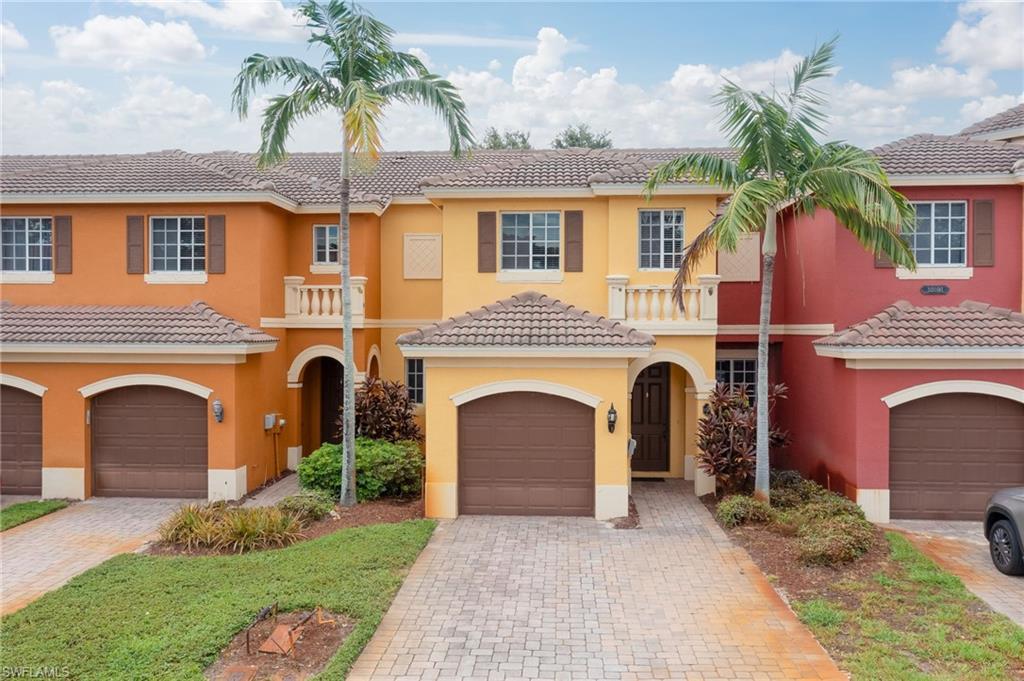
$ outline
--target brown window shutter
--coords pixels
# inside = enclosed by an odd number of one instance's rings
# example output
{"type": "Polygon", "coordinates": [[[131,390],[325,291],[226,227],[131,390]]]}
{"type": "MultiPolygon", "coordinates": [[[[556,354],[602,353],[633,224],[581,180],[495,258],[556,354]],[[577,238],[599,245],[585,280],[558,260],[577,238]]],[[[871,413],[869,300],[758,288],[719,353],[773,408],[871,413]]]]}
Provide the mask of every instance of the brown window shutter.
{"type": "Polygon", "coordinates": [[[566,272],[583,272],[583,210],[565,211],[565,255],[564,268],[566,272]]]}
{"type": "Polygon", "coordinates": [[[145,225],[144,216],[127,216],[127,274],[143,274],[145,267],[145,225]]]}
{"type": "Polygon", "coordinates": [[[994,200],[973,200],[973,265],[986,267],[994,266],[994,227],[994,200]]]}
{"type": "Polygon", "coordinates": [[[882,254],[877,254],[874,258],[874,264],[875,268],[894,268],[894,263],[886,256],[882,254]]]}
{"type": "Polygon", "coordinates": [[[226,250],[225,252],[226,241],[225,226],[226,220],[224,215],[209,215],[206,220],[207,262],[207,272],[211,274],[225,274],[226,250]]]}
{"type": "Polygon", "coordinates": [[[71,216],[54,216],[54,222],[53,247],[54,251],[53,270],[54,274],[70,274],[72,270],[72,221],[71,216]]]}
{"type": "Polygon", "coordinates": [[[496,262],[496,235],[497,221],[495,212],[478,212],[478,272],[488,273],[497,271],[496,262]]]}

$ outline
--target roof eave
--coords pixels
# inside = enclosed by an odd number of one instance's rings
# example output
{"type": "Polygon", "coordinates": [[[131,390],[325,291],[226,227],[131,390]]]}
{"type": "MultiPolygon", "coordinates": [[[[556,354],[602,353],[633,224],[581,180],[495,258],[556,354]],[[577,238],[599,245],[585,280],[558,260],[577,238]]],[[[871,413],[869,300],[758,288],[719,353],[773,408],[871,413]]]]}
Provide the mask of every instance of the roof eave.
{"type": "Polygon", "coordinates": [[[509,346],[454,346],[430,344],[408,344],[398,344],[398,346],[404,357],[415,358],[445,357],[450,358],[484,358],[488,357],[523,358],[549,357],[554,358],[636,358],[649,356],[653,345],[620,347],[616,346],[529,346],[525,347],[509,346]]]}
{"type": "MultiPolygon", "coordinates": [[[[717,195],[730,193],[722,186],[698,183],[669,183],[658,186],[655,196],[668,195],[717,195]]],[[[645,185],[641,183],[616,183],[594,183],[590,185],[594,195],[605,196],[639,195],[643,193],[645,185]]]]}
{"type": "Polygon", "coordinates": [[[874,347],[829,345],[815,340],[814,347],[817,356],[844,359],[890,359],[897,360],[920,359],[947,359],[962,358],[966,360],[982,359],[1019,360],[1024,367],[1024,346],[992,346],[988,347],[966,346],[905,346],[878,348],[874,347]]]}
{"type": "Polygon", "coordinates": [[[439,187],[423,186],[422,191],[424,196],[428,199],[467,199],[490,198],[590,198],[595,195],[590,187],[517,187],[513,188],[503,187],[439,187]]]}
{"type": "Polygon", "coordinates": [[[1003,140],[1020,137],[1024,137],[1024,125],[973,133],[962,133],[973,139],[992,141],[1003,140]]]}
{"type": "Polygon", "coordinates": [[[953,174],[888,174],[889,184],[895,187],[904,186],[945,186],[968,185],[1005,185],[1024,184],[1024,173],[975,173],[953,174]]]}
{"type": "Polygon", "coordinates": [[[217,343],[72,343],[50,342],[8,342],[0,343],[0,354],[8,360],[13,356],[24,354],[65,354],[70,353],[96,355],[135,355],[157,353],[188,355],[245,355],[272,352],[277,348],[278,340],[247,343],[243,342],[217,343]]]}

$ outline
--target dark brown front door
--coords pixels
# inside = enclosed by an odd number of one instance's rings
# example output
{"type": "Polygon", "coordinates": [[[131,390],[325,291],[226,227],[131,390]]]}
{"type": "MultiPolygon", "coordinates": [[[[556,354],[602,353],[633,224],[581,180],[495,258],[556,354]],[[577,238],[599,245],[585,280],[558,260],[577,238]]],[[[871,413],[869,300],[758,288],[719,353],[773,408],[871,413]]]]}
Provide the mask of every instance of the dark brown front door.
{"type": "Polygon", "coordinates": [[[42,403],[41,398],[28,392],[8,386],[0,386],[0,493],[11,494],[37,495],[41,493],[42,447],[42,403]]]}
{"type": "Polygon", "coordinates": [[[534,392],[512,392],[481,398],[459,407],[459,440],[458,501],[460,514],[531,515],[593,516],[594,509],[594,409],[569,399],[534,392]]]}
{"type": "Polygon", "coordinates": [[[321,442],[329,442],[335,444],[342,442],[339,436],[340,429],[338,421],[342,404],[342,387],[343,373],[342,364],[330,357],[320,357],[320,388],[321,392],[320,409],[321,442]]]}
{"type": "Polygon", "coordinates": [[[669,470],[669,462],[670,364],[664,362],[651,365],[643,370],[634,383],[631,402],[631,437],[637,441],[636,450],[632,459],[632,471],[641,471],[665,472],[669,470]]]}
{"type": "Polygon", "coordinates": [[[957,393],[925,397],[893,408],[890,413],[890,514],[894,518],[981,520],[989,497],[996,489],[1024,485],[1024,404],[995,396],[957,393]]]}
{"type": "Polygon", "coordinates": [[[122,496],[178,498],[207,496],[207,402],[200,397],[174,389],[154,386],[129,386],[99,394],[91,400],[93,494],[100,496],[122,496]]]}

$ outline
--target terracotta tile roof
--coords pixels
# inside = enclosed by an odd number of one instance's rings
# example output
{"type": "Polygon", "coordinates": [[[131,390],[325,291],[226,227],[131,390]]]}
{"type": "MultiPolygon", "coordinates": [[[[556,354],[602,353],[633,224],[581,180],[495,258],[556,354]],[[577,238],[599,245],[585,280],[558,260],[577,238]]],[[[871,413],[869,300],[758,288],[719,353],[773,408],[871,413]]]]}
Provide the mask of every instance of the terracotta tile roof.
{"type": "Polygon", "coordinates": [[[960,131],[959,135],[976,135],[1004,130],[1024,127],[1024,102],[969,126],[960,131]]]}
{"type": "Polygon", "coordinates": [[[198,301],[179,307],[133,306],[70,306],[14,305],[5,300],[0,306],[0,343],[66,343],[186,345],[195,344],[260,344],[277,342],[276,338],[221,314],[205,303],[198,301]]]}
{"type": "Polygon", "coordinates": [[[615,321],[584,311],[535,291],[528,291],[435,324],[398,336],[397,343],[401,346],[452,346],[475,347],[496,346],[504,347],[649,348],[656,342],[652,336],[615,321]]]}
{"type": "Polygon", "coordinates": [[[1024,314],[974,301],[965,301],[958,306],[915,306],[901,299],[873,317],[814,342],[821,346],[860,348],[921,348],[952,347],[975,348],[1024,348],[1024,314]]]}
{"type": "Polygon", "coordinates": [[[998,141],[977,140],[962,136],[942,136],[927,134],[920,134],[872,149],[886,172],[892,175],[967,174],[1010,173],[1024,166],[1024,146],[998,141]]]}

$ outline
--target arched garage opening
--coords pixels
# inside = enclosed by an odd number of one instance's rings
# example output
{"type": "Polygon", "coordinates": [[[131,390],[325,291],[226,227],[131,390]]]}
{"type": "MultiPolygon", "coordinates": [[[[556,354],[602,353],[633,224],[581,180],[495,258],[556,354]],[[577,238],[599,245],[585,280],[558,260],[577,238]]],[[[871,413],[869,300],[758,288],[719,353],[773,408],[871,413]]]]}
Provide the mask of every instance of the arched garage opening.
{"type": "Polygon", "coordinates": [[[939,392],[919,390],[918,394],[933,393],[904,402],[893,396],[885,399],[891,404],[889,465],[890,487],[890,514],[893,518],[965,520],[981,520],[989,497],[996,489],[1024,485],[1024,404],[1002,395],[976,392],[939,392]]]}
{"type": "Polygon", "coordinates": [[[6,380],[0,386],[0,493],[7,495],[37,495],[41,494],[42,474],[42,406],[41,391],[34,392],[11,385],[6,380]]]}
{"type": "Polygon", "coordinates": [[[594,516],[595,475],[594,405],[578,401],[584,394],[568,396],[549,392],[518,391],[500,392],[478,389],[469,401],[456,400],[458,407],[458,503],[460,514],[588,516],[594,516]]]}

